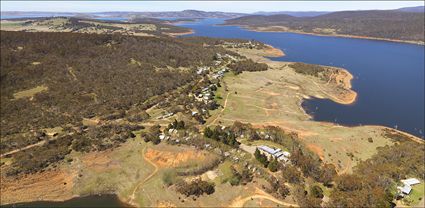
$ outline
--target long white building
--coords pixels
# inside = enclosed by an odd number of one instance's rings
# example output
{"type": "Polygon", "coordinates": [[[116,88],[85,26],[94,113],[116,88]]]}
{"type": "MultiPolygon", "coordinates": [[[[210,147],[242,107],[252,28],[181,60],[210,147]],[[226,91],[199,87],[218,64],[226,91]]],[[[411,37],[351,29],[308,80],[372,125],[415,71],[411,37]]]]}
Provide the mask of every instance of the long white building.
{"type": "Polygon", "coordinates": [[[286,151],[282,151],[282,150],[278,148],[276,149],[263,145],[262,146],[258,146],[259,151],[269,157],[271,157],[275,158],[280,161],[284,161],[285,163],[289,161],[290,153],[286,151]]]}

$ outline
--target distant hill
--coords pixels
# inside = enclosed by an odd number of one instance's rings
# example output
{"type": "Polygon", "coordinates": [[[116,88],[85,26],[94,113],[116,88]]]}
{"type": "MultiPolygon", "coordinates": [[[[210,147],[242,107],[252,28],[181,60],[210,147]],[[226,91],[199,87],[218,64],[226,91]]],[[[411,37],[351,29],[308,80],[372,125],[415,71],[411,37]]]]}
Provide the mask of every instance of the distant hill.
{"type": "Polygon", "coordinates": [[[5,11],[1,12],[1,16],[10,18],[15,16],[18,17],[40,17],[63,16],[80,16],[96,18],[97,17],[111,17],[134,18],[144,17],[155,18],[234,18],[243,16],[248,15],[242,13],[216,12],[210,12],[195,10],[184,10],[182,11],[175,11],[153,12],[106,12],[86,13],[82,13],[48,12],[29,12],[9,11],[5,11]]]}
{"type": "Polygon", "coordinates": [[[423,13],[425,9],[424,9],[425,7],[423,6],[418,6],[414,7],[406,7],[398,9],[397,9],[398,11],[409,12],[421,12],[423,13]]]}
{"type": "Polygon", "coordinates": [[[101,20],[86,18],[81,18],[77,16],[75,17],[24,17],[11,19],[1,22],[1,30],[8,31],[22,31],[45,32],[62,32],[85,33],[112,34],[115,33],[140,36],[166,36],[190,33],[190,29],[172,25],[173,20],[166,20],[144,17],[131,19],[127,22],[124,22],[112,20],[101,20]]]}
{"type": "Polygon", "coordinates": [[[254,15],[241,17],[228,20],[224,23],[227,25],[239,25],[248,27],[255,30],[285,31],[311,33],[326,35],[335,35],[358,36],[373,38],[390,39],[404,41],[424,42],[424,13],[412,12],[406,12],[390,10],[369,10],[367,11],[352,11],[334,12],[314,17],[296,17],[284,14],[267,16],[261,15],[254,15]]]}
{"type": "Polygon", "coordinates": [[[239,13],[219,12],[210,12],[195,10],[183,10],[185,11],[180,11],[174,12],[176,11],[168,12],[142,12],[134,13],[134,15],[138,15],[147,17],[158,18],[234,18],[244,16],[248,15],[247,14],[239,13]]]}
{"type": "Polygon", "coordinates": [[[310,17],[317,16],[329,13],[331,12],[323,11],[287,11],[269,12],[265,12],[259,11],[261,12],[256,12],[252,14],[257,15],[278,15],[283,14],[290,15],[296,17],[310,17]]]}

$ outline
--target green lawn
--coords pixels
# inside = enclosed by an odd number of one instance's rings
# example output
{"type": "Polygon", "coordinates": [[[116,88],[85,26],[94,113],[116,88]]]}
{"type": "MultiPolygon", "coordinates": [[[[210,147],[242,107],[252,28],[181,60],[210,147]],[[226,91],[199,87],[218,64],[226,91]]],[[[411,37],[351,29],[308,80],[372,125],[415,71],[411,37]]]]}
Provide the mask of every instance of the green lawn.
{"type": "Polygon", "coordinates": [[[412,191],[409,196],[409,201],[411,201],[410,205],[417,205],[424,197],[425,187],[425,183],[422,181],[421,183],[412,187],[412,191]]]}
{"type": "Polygon", "coordinates": [[[232,162],[227,160],[226,160],[218,166],[219,174],[219,176],[218,177],[214,179],[214,183],[218,185],[219,184],[220,184],[228,179],[233,175],[231,170],[232,162]]]}
{"type": "Polygon", "coordinates": [[[21,21],[7,22],[3,22],[2,20],[1,25],[1,27],[13,27],[22,26],[23,24],[23,22],[21,21]]]}

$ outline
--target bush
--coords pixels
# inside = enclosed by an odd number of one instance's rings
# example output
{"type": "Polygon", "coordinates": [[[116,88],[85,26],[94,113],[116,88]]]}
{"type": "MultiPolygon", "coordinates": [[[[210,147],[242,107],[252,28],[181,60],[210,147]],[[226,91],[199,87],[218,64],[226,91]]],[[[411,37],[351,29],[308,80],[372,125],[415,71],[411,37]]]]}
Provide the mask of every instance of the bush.
{"type": "Polygon", "coordinates": [[[215,184],[213,183],[208,182],[200,180],[201,179],[197,179],[193,181],[189,183],[188,183],[182,180],[178,181],[176,184],[176,189],[178,192],[187,196],[191,196],[191,195],[195,196],[199,196],[205,193],[209,195],[215,192],[215,184]]]}
{"type": "Polygon", "coordinates": [[[262,164],[263,164],[264,167],[268,167],[269,163],[267,156],[261,153],[258,149],[257,147],[256,149],[254,155],[257,160],[262,164]]]}
{"type": "Polygon", "coordinates": [[[279,164],[276,158],[274,159],[273,159],[269,162],[268,166],[267,166],[270,171],[272,172],[276,172],[278,170],[279,164]]]}
{"type": "Polygon", "coordinates": [[[239,61],[230,65],[229,67],[235,74],[239,74],[244,71],[265,71],[268,69],[268,65],[263,63],[259,63],[255,62],[250,59],[245,60],[239,61]]]}
{"type": "Polygon", "coordinates": [[[242,172],[238,172],[234,167],[231,167],[232,175],[233,176],[229,179],[229,183],[233,186],[240,185],[240,184],[245,185],[249,182],[251,182],[253,178],[253,174],[247,169],[243,169],[242,172]]]}
{"type": "Polygon", "coordinates": [[[318,198],[322,198],[324,197],[323,192],[323,191],[320,186],[316,185],[314,185],[310,187],[310,193],[313,197],[318,198]]]}
{"type": "Polygon", "coordinates": [[[162,180],[163,182],[166,186],[170,186],[174,184],[176,182],[177,178],[177,174],[175,170],[173,169],[168,169],[166,170],[165,170],[162,176],[162,180]]]}

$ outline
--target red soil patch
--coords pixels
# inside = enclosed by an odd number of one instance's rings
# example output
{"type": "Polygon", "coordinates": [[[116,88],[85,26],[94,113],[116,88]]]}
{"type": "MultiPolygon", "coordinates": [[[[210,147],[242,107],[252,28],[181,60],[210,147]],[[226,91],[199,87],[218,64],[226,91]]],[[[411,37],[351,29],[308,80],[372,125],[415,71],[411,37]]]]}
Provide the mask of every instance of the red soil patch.
{"type": "Polygon", "coordinates": [[[323,160],[324,158],[324,153],[322,148],[314,144],[310,144],[312,143],[308,144],[307,143],[307,147],[312,151],[317,154],[320,158],[321,159],[323,160]]]}
{"type": "Polygon", "coordinates": [[[56,201],[60,201],[69,199],[73,197],[72,190],[74,184],[73,180],[76,174],[71,174],[64,171],[57,170],[53,170],[24,176],[19,178],[1,177],[1,204],[7,204],[12,203],[36,201],[41,200],[56,201]]]}
{"type": "Polygon", "coordinates": [[[150,149],[145,153],[145,157],[160,167],[176,167],[183,164],[193,160],[194,161],[201,161],[206,160],[208,156],[206,152],[192,150],[188,150],[183,152],[178,152],[162,151],[151,149],[150,149]]]}

